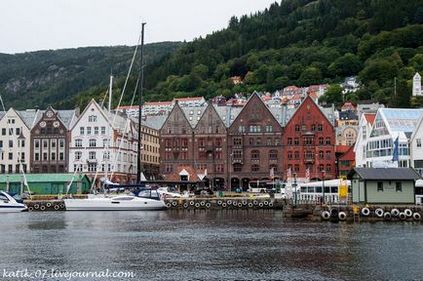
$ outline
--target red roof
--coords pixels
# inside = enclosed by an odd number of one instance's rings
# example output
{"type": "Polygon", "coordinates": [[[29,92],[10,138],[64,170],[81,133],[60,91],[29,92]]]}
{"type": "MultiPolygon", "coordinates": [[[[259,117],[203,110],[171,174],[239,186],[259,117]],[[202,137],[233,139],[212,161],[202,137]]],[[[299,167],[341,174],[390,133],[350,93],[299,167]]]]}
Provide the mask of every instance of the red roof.
{"type": "Polygon", "coordinates": [[[191,182],[200,180],[197,174],[195,169],[192,166],[188,165],[180,165],[175,172],[167,176],[166,179],[168,181],[180,181],[181,179],[179,174],[184,170],[189,174],[189,181],[191,182]]]}
{"type": "Polygon", "coordinates": [[[351,147],[352,146],[344,145],[337,145],[336,148],[336,152],[339,153],[344,153],[348,151],[351,147]]]}
{"type": "Polygon", "coordinates": [[[365,113],[364,115],[368,123],[373,124],[375,119],[376,115],[375,113],[365,113]]]}
{"type": "Polygon", "coordinates": [[[355,161],[355,153],[353,148],[355,147],[351,146],[346,152],[341,155],[343,156],[340,156],[339,160],[342,160],[355,161]]]}

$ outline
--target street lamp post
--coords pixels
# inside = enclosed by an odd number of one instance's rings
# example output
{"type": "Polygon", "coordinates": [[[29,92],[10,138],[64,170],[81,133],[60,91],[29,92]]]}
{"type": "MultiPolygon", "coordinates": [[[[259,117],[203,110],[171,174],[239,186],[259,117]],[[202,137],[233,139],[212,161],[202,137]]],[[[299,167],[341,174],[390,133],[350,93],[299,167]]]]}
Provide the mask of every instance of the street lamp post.
{"type": "Polygon", "coordinates": [[[324,186],[325,176],[326,174],[325,170],[323,170],[321,171],[322,175],[322,204],[326,203],[325,202],[325,184],[324,186]]]}
{"type": "Polygon", "coordinates": [[[293,184],[294,192],[294,206],[298,205],[297,204],[297,174],[295,173],[293,174],[294,178],[294,182],[293,184]]]}

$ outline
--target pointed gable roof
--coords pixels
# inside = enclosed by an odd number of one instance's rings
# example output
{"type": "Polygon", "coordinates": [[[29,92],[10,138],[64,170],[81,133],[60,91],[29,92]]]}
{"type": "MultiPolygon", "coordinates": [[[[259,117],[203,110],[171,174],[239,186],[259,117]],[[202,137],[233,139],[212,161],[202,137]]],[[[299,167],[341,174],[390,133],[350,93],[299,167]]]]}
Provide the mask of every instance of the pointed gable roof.
{"type": "Polygon", "coordinates": [[[192,131],[192,127],[185,114],[178,102],[176,102],[173,107],[169,114],[168,114],[166,119],[163,124],[160,130],[162,132],[169,126],[173,129],[175,125],[171,123],[176,122],[182,122],[186,124],[187,128],[188,129],[192,131]]]}
{"type": "Polygon", "coordinates": [[[201,126],[201,125],[205,126],[207,125],[203,124],[205,119],[208,114],[211,114],[212,122],[213,124],[215,119],[223,128],[225,131],[226,127],[225,124],[216,110],[216,109],[211,102],[208,102],[206,107],[202,115],[198,121],[194,129],[196,132],[201,126]]]}
{"type": "MultiPolygon", "coordinates": [[[[324,109],[323,109],[317,104],[315,102],[310,96],[307,96],[301,103],[296,110],[288,122],[287,121],[286,128],[295,118],[293,117],[296,117],[302,111],[303,107],[308,105],[317,108],[320,113],[329,124],[334,128],[334,125],[333,120],[330,120],[327,114],[329,113],[325,113],[324,109]]],[[[332,111],[334,110],[330,109],[328,110],[332,110],[332,111]]]]}
{"type": "Polygon", "coordinates": [[[248,99],[246,104],[245,105],[239,113],[235,119],[232,123],[230,127],[232,127],[242,116],[248,109],[249,106],[255,106],[253,107],[259,106],[263,106],[268,113],[268,116],[276,122],[280,127],[281,130],[282,128],[280,122],[276,119],[274,115],[270,110],[269,108],[260,97],[258,93],[256,92],[254,92],[248,99]]]}

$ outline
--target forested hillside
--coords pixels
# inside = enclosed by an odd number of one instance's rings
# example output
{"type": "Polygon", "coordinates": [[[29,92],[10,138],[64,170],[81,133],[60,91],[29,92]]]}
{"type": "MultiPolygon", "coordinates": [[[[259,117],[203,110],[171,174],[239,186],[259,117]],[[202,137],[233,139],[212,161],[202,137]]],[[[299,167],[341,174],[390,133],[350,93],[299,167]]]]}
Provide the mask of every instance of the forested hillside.
{"type": "MultiPolygon", "coordinates": [[[[51,103],[57,108],[72,107],[76,105],[84,105],[85,99],[77,98],[78,94],[89,89],[91,93],[97,88],[103,91],[107,88],[111,71],[120,79],[126,76],[135,47],[121,46],[116,47],[93,47],[45,51],[31,52],[13,55],[0,54],[0,93],[4,100],[6,107],[26,108],[35,107],[44,108],[51,103]]],[[[166,55],[175,51],[182,44],[175,42],[164,42],[146,45],[145,52],[146,62],[152,64],[166,55]]]]}
{"type": "MultiPolygon", "coordinates": [[[[254,15],[230,19],[228,28],[214,33],[203,39],[194,40],[160,62],[150,67],[146,81],[150,99],[169,99],[175,96],[201,95],[209,97],[219,95],[229,96],[236,92],[251,92],[255,90],[273,91],[292,84],[302,86],[318,83],[335,83],[350,75],[357,75],[364,86],[361,91],[346,98],[354,100],[376,100],[394,106],[409,106],[410,81],[415,71],[423,71],[423,0],[406,1],[384,0],[286,0],[275,4],[264,11],[254,15]],[[243,85],[231,85],[229,78],[233,76],[241,76],[244,80],[243,85]],[[394,92],[394,77],[396,77],[398,99],[391,99],[394,92]]],[[[329,102],[339,102],[340,94],[327,97],[329,102]]]]}
{"type": "MultiPolygon", "coordinates": [[[[357,75],[362,84],[361,90],[345,97],[353,101],[370,100],[382,102],[390,106],[410,106],[411,80],[416,71],[423,71],[423,0],[400,1],[390,0],[285,0],[273,4],[266,10],[253,15],[231,18],[227,28],[185,44],[165,43],[147,45],[146,90],[146,100],[168,100],[174,97],[195,96],[204,96],[208,98],[218,95],[230,96],[237,92],[250,93],[254,91],[273,91],[289,85],[305,86],[320,83],[337,84],[347,76],[357,75]],[[244,83],[236,85],[230,82],[232,76],[240,76],[244,83]]],[[[9,105],[25,107],[29,104],[43,106],[50,104],[60,107],[83,106],[93,97],[102,98],[106,90],[111,66],[117,76],[116,93],[121,91],[132,54],[132,49],[127,47],[87,48],[29,53],[14,56],[0,55],[0,90],[9,105]]],[[[324,100],[330,103],[341,103],[340,88],[333,86],[324,100]]],[[[136,72],[130,80],[128,92],[133,91],[136,78],[136,72]]],[[[124,100],[128,104],[132,94],[126,94],[124,100]]],[[[422,101],[412,101],[411,105],[420,105],[422,101]]]]}

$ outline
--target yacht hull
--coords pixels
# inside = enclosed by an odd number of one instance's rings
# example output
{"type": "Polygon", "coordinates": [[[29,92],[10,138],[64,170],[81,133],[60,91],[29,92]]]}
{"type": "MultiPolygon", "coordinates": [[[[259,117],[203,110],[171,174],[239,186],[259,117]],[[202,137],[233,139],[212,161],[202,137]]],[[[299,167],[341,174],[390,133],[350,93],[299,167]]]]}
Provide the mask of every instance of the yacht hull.
{"type": "Polygon", "coordinates": [[[138,198],[140,199],[129,201],[115,201],[110,198],[100,198],[96,199],[65,199],[64,201],[67,211],[147,211],[160,210],[167,209],[163,201],[138,198]]]}

